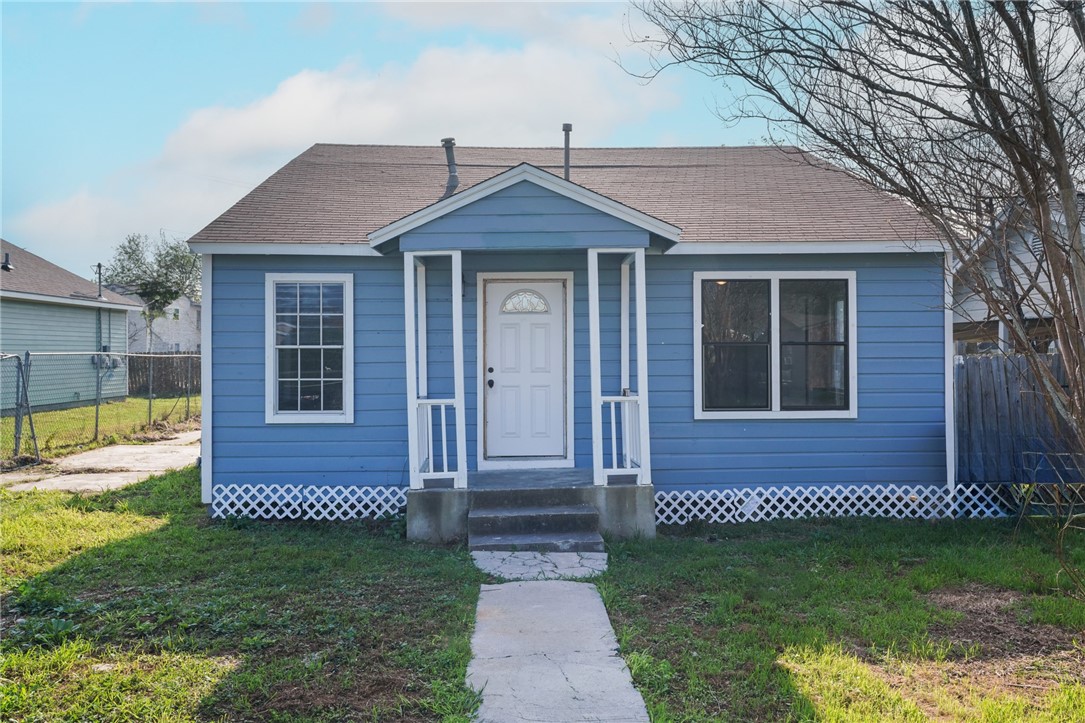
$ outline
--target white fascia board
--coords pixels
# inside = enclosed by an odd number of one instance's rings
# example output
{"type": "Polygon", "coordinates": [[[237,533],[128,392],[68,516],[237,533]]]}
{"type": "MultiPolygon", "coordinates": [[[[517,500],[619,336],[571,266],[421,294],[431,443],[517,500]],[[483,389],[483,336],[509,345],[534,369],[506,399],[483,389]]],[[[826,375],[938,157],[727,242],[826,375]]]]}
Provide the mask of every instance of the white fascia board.
{"type": "Polygon", "coordinates": [[[86,299],[50,296],[42,294],[4,290],[0,290],[0,297],[15,300],[28,301],[60,305],[99,308],[126,311],[139,311],[142,307],[136,304],[124,304],[94,299],[86,299]]]}
{"type": "Polygon", "coordinates": [[[381,255],[363,242],[347,244],[327,243],[259,243],[233,242],[189,242],[188,244],[192,252],[200,254],[257,255],[308,255],[331,256],[369,256],[376,257],[381,255]]]}
{"type": "Polygon", "coordinates": [[[529,164],[523,163],[464,191],[432,204],[369,234],[370,246],[376,247],[451,212],[522,181],[527,181],[672,241],[678,241],[682,229],[612,199],[554,175],[529,164]]]}
{"type": "Polygon", "coordinates": [[[747,255],[762,254],[766,255],[825,254],[913,253],[941,253],[945,251],[942,243],[936,240],[908,242],[904,241],[895,243],[881,242],[760,242],[751,243],[687,242],[679,243],[662,254],[666,255],[747,255]]]}

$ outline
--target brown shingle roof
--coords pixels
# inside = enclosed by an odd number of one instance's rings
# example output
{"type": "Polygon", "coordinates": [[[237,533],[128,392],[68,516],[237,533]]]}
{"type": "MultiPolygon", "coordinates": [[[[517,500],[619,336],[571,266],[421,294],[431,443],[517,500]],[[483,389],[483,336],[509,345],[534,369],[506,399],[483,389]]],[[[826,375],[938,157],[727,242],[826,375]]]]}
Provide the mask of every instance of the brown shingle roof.
{"type": "MultiPolygon", "coordinates": [[[[847,173],[814,164],[814,159],[792,148],[786,151],[772,147],[684,147],[676,148],[573,148],[571,181],[681,228],[683,242],[893,242],[936,239],[937,234],[912,207],[894,198],[873,191],[847,173]]],[[[367,234],[441,199],[447,178],[444,149],[439,146],[388,146],[316,144],[291,161],[192,238],[193,242],[324,243],[365,242],[367,234]]],[[[525,161],[556,175],[562,175],[562,148],[493,148],[456,147],[460,192],[525,161]]]]}
{"type": "MultiPolygon", "coordinates": [[[[99,302],[97,284],[74,274],[4,239],[0,239],[0,257],[9,253],[13,271],[0,271],[0,290],[11,292],[28,293],[52,297],[62,300],[84,302],[93,304],[99,302]]],[[[103,288],[102,293],[104,302],[140,308],[137,304],[114,292],[103,288]]]]}

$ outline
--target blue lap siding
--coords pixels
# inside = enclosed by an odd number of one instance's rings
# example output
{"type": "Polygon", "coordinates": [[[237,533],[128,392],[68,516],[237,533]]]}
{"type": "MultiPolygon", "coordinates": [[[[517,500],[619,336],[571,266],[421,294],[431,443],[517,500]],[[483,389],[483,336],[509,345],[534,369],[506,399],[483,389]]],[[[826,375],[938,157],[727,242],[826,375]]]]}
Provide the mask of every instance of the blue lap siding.
{"type": "MultiPolygon", "coordinates": [[[[945,483],[944,320],[940,254],[900,254],[792,256],[648,256],[646,264],[653,479],[659,488],[688,489],[739,485],[888,482],[945,483]],[[857,275],[859,419],[827,420],[693,420],[693,273],[700,270],[854,270],[857,275]]],[[[215,484],[256,483],[407,485],[407,446],[402,257],[213,256],[213,447],[215,484]],[[264,423],[264,274],[289,271],[354,273],[355,423],[348,425],[268,425],[264,423]]],[[[468,469],[476,469],[477,277],[478,272],[573,271],[574,307],[575,464],[591,467],[590,393],[586,254],[578,250],[562,252],[465,252],[463,256],[465,377],[468,469]]],[[[428,270],[429,381],[431,397],[452,394],[450,277],[447,259],[433,259],[428,270]]],[[[618,256],[602,256],[601,276],[603,394],[618,393],[618,256]]]]}
{"type": "Polygon", "coordinates": [[[944,291],[940,254],[901,254],[792,256],[679,256],[650,258],[647,265],[649,361],[653,480],[658,487],[694,489],[720,486],[821,483],[914,482],[944,484],[946,480],[945,420],[944,291]],[[857,272],[858,419],[693,420],[692,272],[732,270],[787,271],[822,270],[857,272]]]}
{"type": "Polygon", "coordinates": [[[403,263],[401,258],[230,256],[213,256],[213,452],[214,483],[345,484],[406,485],[406,417],[404,359],[403,263]],[[264,274],[274,272],[349,272],[354,274],[355,424],[299,425],[265,424],[264,379],[264,274]]]}

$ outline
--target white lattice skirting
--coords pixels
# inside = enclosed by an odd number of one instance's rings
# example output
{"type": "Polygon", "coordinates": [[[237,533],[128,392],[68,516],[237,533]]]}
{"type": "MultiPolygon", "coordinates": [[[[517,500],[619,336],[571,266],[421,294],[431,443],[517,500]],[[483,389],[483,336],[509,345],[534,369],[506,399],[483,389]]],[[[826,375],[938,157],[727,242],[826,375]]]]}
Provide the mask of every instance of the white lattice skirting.
{"type": "Polygon", "coordinates": [[[272,519],[348,520],[362,518],[377,518],[398,513],[406,506],[406,489],[397,487],[373,486],[335,486],[242,484],[215,486],[211,508],[213,518],[234,517],[272,519]]]}
{"type": "MultiPolygon", "coordinates": [[[[980,485],[959,485],[953,493],[944,487],[891,485],[834,485],[828,486],[743,488],[705,491],[658,491],[655,495],[656,522],[660,524],[684,524],[695,520],[717,523],[734,523],[781,519],[859,516],[924,519],[956,517],[985,518],[1006,517],[1008,513],[997,493],[998,488],[980,485]]],[[[398,487],[240,484],[214,486],[212,516],[269,519],[348,520],[362,518],[377,518],[402,512],[406,505],[406,489],[398,487]]]]}
{"type": "Polygon", "coordinates": [[[655,496],[656,520],[658,524],[685,524],[694,520],[716,523],[734,523],[781,519],[859,516],[924,519],[956,517],[985,518],[1006,517],[1007,513],[997,495],[997,488],[979,485],[959,485],[952,493],[946,487],[890,485],[833,485],[829,486],[743,488],[706,491],[657,492],[655,496]]]}

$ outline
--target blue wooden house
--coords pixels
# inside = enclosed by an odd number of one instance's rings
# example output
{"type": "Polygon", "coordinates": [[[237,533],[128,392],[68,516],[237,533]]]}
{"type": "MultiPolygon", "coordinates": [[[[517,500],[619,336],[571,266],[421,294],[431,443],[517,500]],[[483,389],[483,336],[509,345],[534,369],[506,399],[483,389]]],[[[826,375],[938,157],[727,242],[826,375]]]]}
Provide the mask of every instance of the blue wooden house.
{"type": "Polygon", "coordinates": [[[656,522],[748,520],[821,514],[942,515],[954,503],[950,331],[944,253],[934,230],[910,207],[793,148],[565,148],[455,148],[450,138],[440,147],[315,145],[287,164],[189,241],[205,262],[203,497],[216,515],[337,519],[407,510],[409,535],[438,541],[470,533],[477,547],[531,543],[508,518],[548,509],[538,526],[560,527],[560,519],[619,535],[652,535],[656,522]]]}

